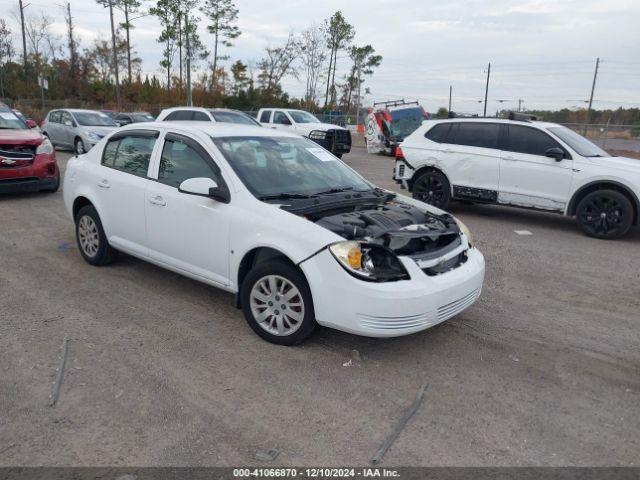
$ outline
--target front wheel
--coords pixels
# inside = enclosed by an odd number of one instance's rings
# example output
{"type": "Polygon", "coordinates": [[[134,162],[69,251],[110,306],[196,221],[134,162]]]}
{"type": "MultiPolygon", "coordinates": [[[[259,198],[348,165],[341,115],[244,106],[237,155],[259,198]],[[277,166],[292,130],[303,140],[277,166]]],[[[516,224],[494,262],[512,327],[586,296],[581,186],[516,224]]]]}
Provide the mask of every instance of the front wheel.
{"type": "Polygon", "coordinates": [[[412,188],[412,192],[413,198],[425,202],[438,208],[446,210],[450,204],[451,198],[451,189],[450,184],[445,175],[437,171],[429,171],[420,175],[414,182],[412,188]]]}
{"type": "Polygon", "coordinates": [[[117,256],[117,251],[110,246],[104,231],[98,214],[95,208],[91,204],[81,208],[77,214],[75,219],[76,225],[76,236],[78,247],[83,258],[90,264],[96,266],[106,265],[113,262],[117,256]]]}
{"type": "Polygon", "coordinates": [[[86,153],[86,149],[83,141],[79,138],[78,137],[75,141],[74,148],[76,154],[79,155],[86,153]]]}
{"type": "Polygon", "coordinates": [[[577,222],[584,232],[589,236],[601,239],[613,239],[618,238],[626,234],[632,226],[633,222],[634,209],[629,199],[624,195],[619,192],[612,190],[599,190],[591,193],[585,196],[579,203],[577,207],[576,214],[577,222]]]}
{"type": "Polygon", "coordinates": [[[316,326],[315,316],[311,294],[308,284],[303,274],[291,265],[283,261],[276,260],[257,264],[246,276],[242,284],[240,294],[242,307],[245,318],[249,325],[260,337],[274,344],[292,346],[300,343],[310,336],[316,326]]]}

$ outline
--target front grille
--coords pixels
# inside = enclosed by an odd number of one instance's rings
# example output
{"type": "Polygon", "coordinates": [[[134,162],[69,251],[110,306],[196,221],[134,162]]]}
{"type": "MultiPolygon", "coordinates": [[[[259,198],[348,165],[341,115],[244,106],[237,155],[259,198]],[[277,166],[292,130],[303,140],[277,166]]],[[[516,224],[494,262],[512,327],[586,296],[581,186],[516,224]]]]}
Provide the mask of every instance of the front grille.
{"type": "Polygon", "coordinates": [[[23,167],[31,164],[35,156],[36,147],[27,145],[0,145],[0,168],[10,168],[23,167]]]}
{"type": "Polygon", "coordinates": [[[360,323],[362,327],[374,330],[386,330],[390,331],[397,330],[404,330],[428,326],[434,323],[433,317],[426,313],[422,314],[399,317],[382,317],[360,314],[360,323]]]}
{"type": "Polygon", "coordinates": [[[463,252],[458,255],[438,265],[432,267],[424,268],[423,271],[426,275],[430,276],[434,276],[446,273],[460,266],[466,262],[468,258],[466,252],[463,252]]]}
{"type": "Polygon", "coordinates": [[[346,152],[350,151],[351,145],[351,135],[350,131],[346,130],[331,129],[327,131],[326,139],[331,147],[331,150],[335,152],[346,152]]]}
{"type": "Polygon", "coordinates": [[[437,313],[439,321],[444,321],[456,315],[470,306],[479,297],[480,293],[480,288],[459,299],[439,307],[437,313]]]}

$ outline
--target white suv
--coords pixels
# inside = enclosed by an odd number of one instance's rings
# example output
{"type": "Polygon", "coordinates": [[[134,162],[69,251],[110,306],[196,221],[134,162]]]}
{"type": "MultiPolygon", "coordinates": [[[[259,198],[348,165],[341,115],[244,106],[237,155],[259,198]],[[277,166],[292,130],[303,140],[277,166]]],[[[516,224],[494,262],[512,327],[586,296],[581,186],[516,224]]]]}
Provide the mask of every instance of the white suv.
{"type": "Polygon", "coordinates": [[[260,126],[260,124],[251,116],[241,111],[222,108],[183,107],[173,107],[162,110],[155,121],[198,121],[213,122],[230,123],[260,126]]]}
{"type": "Polygon", "coordinates": [[[237,294],[238,303],[252,329],[270,342],[290,345],[304,340],[318,324],[362,335],[386,337],[413,333],[438,324],[468,308],[479,297],[484,277],[484,261],[463,224],[449,214],[418,201],[377,188],[324,149],[297,135],[258,127],[204,123],[165,122],[130,125],[107,137],[86,155],[70,159],[65,173],[64,202],[75,223],[79,250],[88,263],[101,266],[114,260],[119,250],[187,276],[237,294]]]}
{"type": "Polygon", "coordinates": [[[557,212],[577,217],[577,222],[586,234],[598,238],[617,238],[627,233],[632,225],[638,225],[640,208],[640,160],[619,157],[613,157],[580,135],[561,125],[539,121],[479,118],[455,118],[443,120],[429,120],[403,141],[397,153],[393,179],[410,190],[415,198],[444,209],[454,200],[499,204],[557,212]]]}

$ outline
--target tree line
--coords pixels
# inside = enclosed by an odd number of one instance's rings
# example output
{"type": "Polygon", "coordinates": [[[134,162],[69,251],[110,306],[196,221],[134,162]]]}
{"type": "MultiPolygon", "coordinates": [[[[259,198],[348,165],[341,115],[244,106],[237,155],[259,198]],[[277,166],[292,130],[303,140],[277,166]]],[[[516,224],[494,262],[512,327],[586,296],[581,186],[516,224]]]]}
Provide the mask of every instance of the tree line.
{"type": "Polygon", "coordinates": [[[383,61],[371,44],[354,44],[355,29],[339,10],[319,24],[312,24],[302,32],[292,33],[278,44],[265,46],[260,59],[256,63],[231,58],[234,42],[242,33],[238,25],[239,11],[233,0],[156,0],[152,3],[139,0],[94,0],[105,9],[110,28],[110,38],[97,38],[90,45],[82,47],[72,6],[69,2],[61,6],[67,28],[63,38],[52,31],[52,18],[45,12],[25,11],[21,0],[14,14],[19,31],[15,32],[23,41],[14,46],[14,33],[4,18],[0,20],[0,97],[11,101],[31,99],[32,104],[63,100],[68,104],[88,105],[92,104],[121,109],[134,109],[140,105],[179,105],[187,102],[187,75],[193,73],[191,93],[194,105],[219,106],[249,110],[265,105],[298,107],[313,110],[355,112],[360,104],[365,81],[383,61]],[[143,62],[135,48],[135,27],[141,17],[155,16],[160,26],[157,42],[163,48],[158,75],[143,75],[143,62]],[[286,77],[297,79],[306,86],[303,98],[292,98],[281,86],[286,77]],[[208,38],[201,38],[197,28],[204,21],[208,38]]]}

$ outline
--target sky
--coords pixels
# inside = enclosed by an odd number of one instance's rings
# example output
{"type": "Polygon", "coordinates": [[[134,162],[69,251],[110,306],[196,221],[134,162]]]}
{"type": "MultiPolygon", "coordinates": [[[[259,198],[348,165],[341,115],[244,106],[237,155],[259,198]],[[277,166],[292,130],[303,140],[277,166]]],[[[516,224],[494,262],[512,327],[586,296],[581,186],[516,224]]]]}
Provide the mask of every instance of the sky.
{"type": "MultiPolygon", "coordinates": [[[[290,32],[298,33],[313,24],[319,24],[339,9],[356,30],[355,45],[371,44],[383,58],[382,64],[364,84],[371,92],[364,100],[365,106],[374,101],[399,99],[418,100],[430,112],[447,105],[450,85],[453,91],[452,109],[459,112],[482,113],[488,62],[491,68],[487,107],[488,113],[505,108],[517,108],[520,98],[524,109],[582,108],[589,97],[597,56],[601,59],[594,99],[594,108],[640,107],[640,0],[322,0],[236,0],[242,34],[224,53],[230,56],[229,64],[237,59],[254,64],[260,59],[266,46],[276,46],[284,41],[290,32]]],[[[70,0],[77,31],[83,47],[88,47],[97,38],[110,38],[108,11],[91,0],[70,0]]],[[[137,19],[131,40],[143,62],[143,73],[162,75],[159,65],[162,50],[156,41],[161,27],[155,18],[149,16],[137,19]]],[[[54,20],[53,30],[63,38],[66,30],[60,0],[25,0],[27,16],[43,11],[54,20]]],[[[286,78],[282,86],[293,96],[304,95],[304,79],[286,78]]],[[[344,75],[349,67],[348,55],[343,51],[338,61],[338,76],[344,75]]],[[[17,11],[18,0],[0,0],[0,8],[5,12],[17,11]]],[[[201,39],[209,46],[213,38],[206,31],[206,20],[199,23],[201,39]]],[[[10,13],[6,17],[15,34],[18,48],[19,25],[10,13]]]]}

